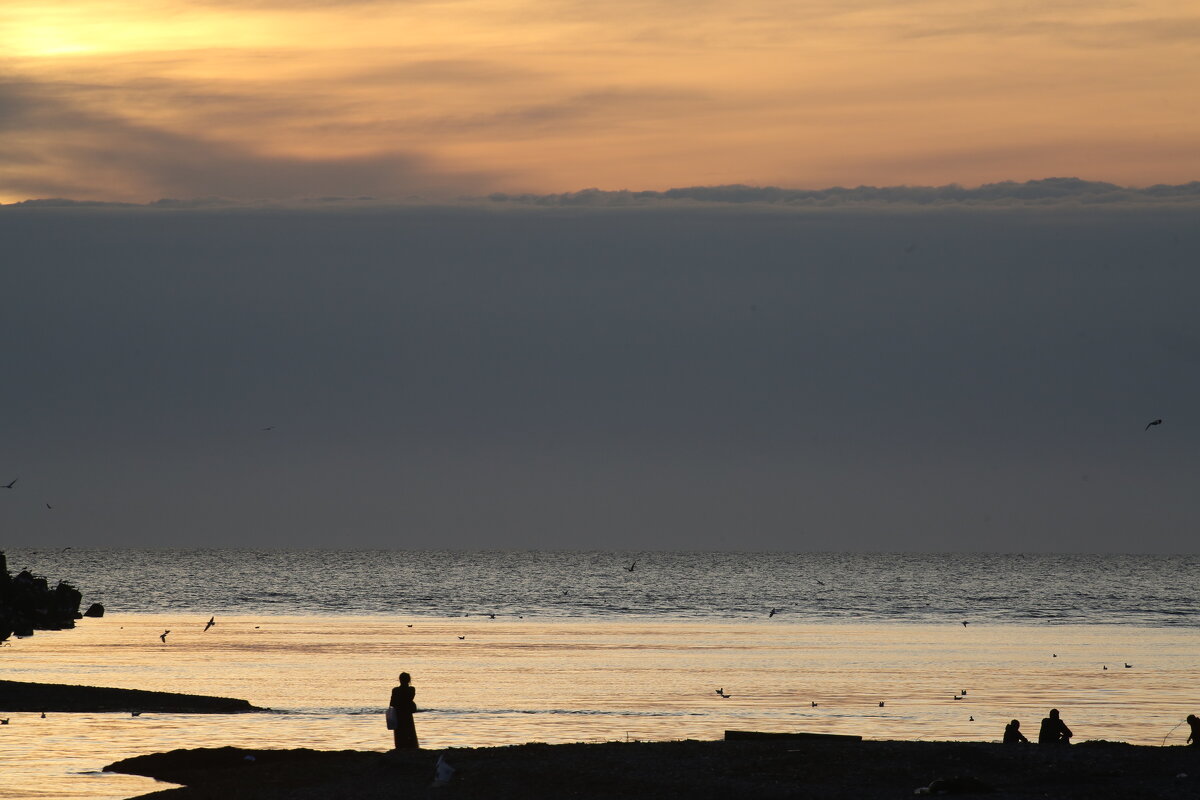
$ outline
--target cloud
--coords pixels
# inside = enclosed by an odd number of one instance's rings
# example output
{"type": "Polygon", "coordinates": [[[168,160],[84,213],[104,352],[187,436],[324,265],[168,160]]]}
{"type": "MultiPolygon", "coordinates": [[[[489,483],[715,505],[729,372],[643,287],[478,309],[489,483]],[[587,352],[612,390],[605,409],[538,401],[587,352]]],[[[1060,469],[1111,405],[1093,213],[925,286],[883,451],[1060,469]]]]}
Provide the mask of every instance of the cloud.
{"type": "Polygon", "coordinates": [[[208,137],[201,131],[180,131],[141,123],[81,106],[72,101],[80,88],[11,82],[0,86],[0,103],[8,129],[19,132],[0,156],[0,174],[8,192],[33,197],[143,201],[164,196],[189,197],[215,196],[254,199],[325,195],[404,197],[411,194],[449,195],[490,183],[491,177],[480,172],[462,173],[441,167],[428,157],[396,150],[358,155],[304,157],[272,154],[245,144],[208,137]]]}
{"type": "Polygon", "coordinates": [[[745,187],[696,187],[660,193],[623,209],[581,192],[545,205],[507,200],[407,206],[328,198],[299,207],[157,205],[152,207],[35,204],[0,208],[7,272],[0,304],[0,366],[7,384],[1,425],[6,461],[30,490],[54,491],[55,519],[28,493],[4,498],[5,530],[28,541],[270,544],[285,530],[293,546],[327,543],[331,530],[351,546],[611,546],[803,548],[797,529],[846,549],[1187,549],[1200,518],[1194,502],[1200,429],[1191,412],[1200,402],[1196,185],[1130,189],[1131,202],[1088,202],[1126,189],[1070,179],[995,186],[832,190],[828,194],[745,187]]]}
{"type": "Polygon", "coordinates": [[[621,206],[679,201],[690,201],[709,204],[761,204],[785,206],[846,206],[863,205],[904,206],[1048,204],[1200,204],[1200,182],[1177,185],[1159,185],[1143,188],[1122,187],[1111,183],[1068,178],[1050,178],[1020,183],[1009,181],[968,188],[954,184],[934,187],[909,186],[832,188],[809,190],[739,185],[686,187],[661,191],[605,191],[590,189],[575,192],[543,195],[494,193],[488,198],[495,202],[542,206],[621,206]]]}

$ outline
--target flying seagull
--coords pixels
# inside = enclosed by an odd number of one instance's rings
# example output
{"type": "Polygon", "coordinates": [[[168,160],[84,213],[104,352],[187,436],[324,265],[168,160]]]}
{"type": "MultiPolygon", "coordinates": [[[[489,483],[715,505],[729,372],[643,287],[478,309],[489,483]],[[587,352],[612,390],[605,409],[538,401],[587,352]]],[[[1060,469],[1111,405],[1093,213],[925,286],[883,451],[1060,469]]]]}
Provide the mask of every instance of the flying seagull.
{"type": "Polygon", "coordinates": [[[215,624],[215,616],[212,616],[206,624],[204,628],[204,633],[211,627],[215,624]]]}
{"type": "Polygon", "coordinates": [[[1160,425],[1164,422],[1161,418],[1160,419],[1156,419],[1149,422],[1146,426],[1144,430],[1149,431],[1150,427],[1160,425]]]}
{"type": "Polygon", "coordinates": [[[165,645],[166,637],[170,632],[170,630],[164,630],[164,631],[159,638],[165,645]]]}
{"type": "Polygon", "coordinates": [[[723,692],[723,687],[716,689],[716,693],[723,698],[727,699],[732,696],[723,692]]]}
{"type": "Polygon", "coordinates": [[[20,478],[15,478],[7,484],[3,485],[3,488],[9,489],[13,489],[15,484],[20,478]]]}
{"type": "Polygon", "coordinates": [[[637,561],[635,559],[626,569],[627,571],[632,572],[635,570],[636,565],[637,561]]]}
{"type": "Polygon", "coordinates": [[[769,618],[773,617],[779,611],[774,607],[770,609],[769,614],[768,613],[769,618]]]}

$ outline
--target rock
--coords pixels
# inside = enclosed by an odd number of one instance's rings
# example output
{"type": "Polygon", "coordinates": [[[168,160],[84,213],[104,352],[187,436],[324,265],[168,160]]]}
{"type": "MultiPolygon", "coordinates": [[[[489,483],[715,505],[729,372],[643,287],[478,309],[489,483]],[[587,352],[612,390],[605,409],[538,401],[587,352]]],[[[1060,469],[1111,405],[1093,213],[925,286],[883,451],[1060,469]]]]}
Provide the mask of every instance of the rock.
{"type": "Polygon", "coordinates": [[[87,610],[83,614],[84,617],[95,618],[100,618],[104,616],[105,608],[101,603],[96,602],[90,605],[87,610]]]}
{"type": "Polygon", "coordinates": [[[6,556],[0,550],[0,642],[12,635],[23,636],[32,635],[34,630],[57,630],[73,628],[76,620],[83,617],[78,610],[83,595],[70,583],[61,580],[52,590],[45,577],[35,575],[28,569],[23,570],[14,578],[9,574],[6,556]]]}

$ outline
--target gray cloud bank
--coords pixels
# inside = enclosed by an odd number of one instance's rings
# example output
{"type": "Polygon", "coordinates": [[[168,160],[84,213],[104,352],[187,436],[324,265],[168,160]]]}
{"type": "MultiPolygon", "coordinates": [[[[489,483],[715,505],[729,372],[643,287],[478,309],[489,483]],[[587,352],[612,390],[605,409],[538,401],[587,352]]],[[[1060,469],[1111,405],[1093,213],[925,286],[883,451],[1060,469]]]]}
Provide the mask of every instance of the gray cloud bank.
{"type": "MultiPolygon", "coordinates": [[[[614,208],[696,204],[717,205],[762,205],[795,208],[828,207],[892,207],[1057,205],[1062,204],[1090,205],[1151,206],[1200,204],[1200,182],[1133,187],[1069,177],[1033,180],[1022,182],[1008,181],[969,187],[953,184],[938,186],[881,186],[833,187],[815,190],[781,188],[773,186],[728,185],[684,187],[662,191],[604,190],[592,188],[573,192],[542,194],[528,193],[514,194],[499,192],[482,197],[463,196],[456,202],[461,205],[491,204],[517,206],[614,208]]],[[[250,200],[215,195],[189,199],[165,198],[143,205],[164,208],[188,208],[249,206],[394,206],[397,200],[364,195],[350,196],[336,195],[250,200]]],[[[9,204],[28,207],[112,206],[133,208],[144,204],[63,198],[39,198],[9,204]]],[[[418,198],[408,204],[428,203],[418,198]]]]}
{"type": "Polygon", "coordinates": [[[4,292],[0,294],[1,482],[20,481],[0,494],[0,526],[9,544],[643,548],[1192,551],[1200,514],[1194,495],[1200,472],[1200,273],[1200,217],[1194,184],[1176,191],[1106,189],[1078,181],[1002,185],[1026,202],[845,203],[823,208],[762,200],[776,191],[723,187],[664,193],[642,207],[502,200],[437,207],[328,199],[293,208],[25,204],[0,207],[4,292]],[[1076,202],[1081,194],[1127,193],[1123,202],[1076,202]]]}
{"type": "Polygon", "coordinates": [[[689,201],[726,204],[767,204],[793,206],[831,206],[853,204],[922,205],[971,204],[1042,203],[1075,202],[1093,204],[1164,203],[1200,203],[1200,181],[1177,185],[1156,185],[1142,188],[1126,187],[1106,182],[1088,181],[1077,178],[1050,178],[1023,182],[1006,181],[969,188],[954,184],[940,186],[834,187],[817,190],[809,190],[739,185],[685,187],[661,191],[606,191],[595,189],[555,194],[492,194],[489,199],[498,202],[556,206],[610,206],[633,205],[664,201],[689,201]]]}

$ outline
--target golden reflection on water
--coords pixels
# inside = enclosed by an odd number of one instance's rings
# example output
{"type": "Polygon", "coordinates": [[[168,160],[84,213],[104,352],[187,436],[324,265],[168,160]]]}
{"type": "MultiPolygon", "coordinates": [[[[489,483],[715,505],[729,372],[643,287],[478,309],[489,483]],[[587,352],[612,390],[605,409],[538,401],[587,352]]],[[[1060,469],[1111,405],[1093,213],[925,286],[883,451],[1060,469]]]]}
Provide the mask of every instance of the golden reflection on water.
{"type": "MultiPolygon", "coordinates": [[[[4,713],[0,798],[124,798],[156,787],[146,779],[96,774],[105,764],[132,755],[184,747],[223,746],[384,750],[391,744],[381,715],[398,671],[410,671],[417,691],[419,737],[426,748],[637,739],[717,739],[728,729],[847,733],[877,739],[998,740],[1008,719],[1019,718],[1031,738],[1048,708],[1057,706],[1078,740],[1107,739],[1157,745],[1191,711],[1200,656],[1195,630],[1101,626],[795,624],[775,619],[757,622],[391,617],[222,617],[205,633],[205,616],[121,615],[82,621],[74,631],[40,633],[0,649],[3,678],[241,697],[276,713],[231,715],[108,714],[4,713]]],[[[1182,744],[1188,731],[1185,725],[1171,733],[1168,744],[1182,744]]]]}

